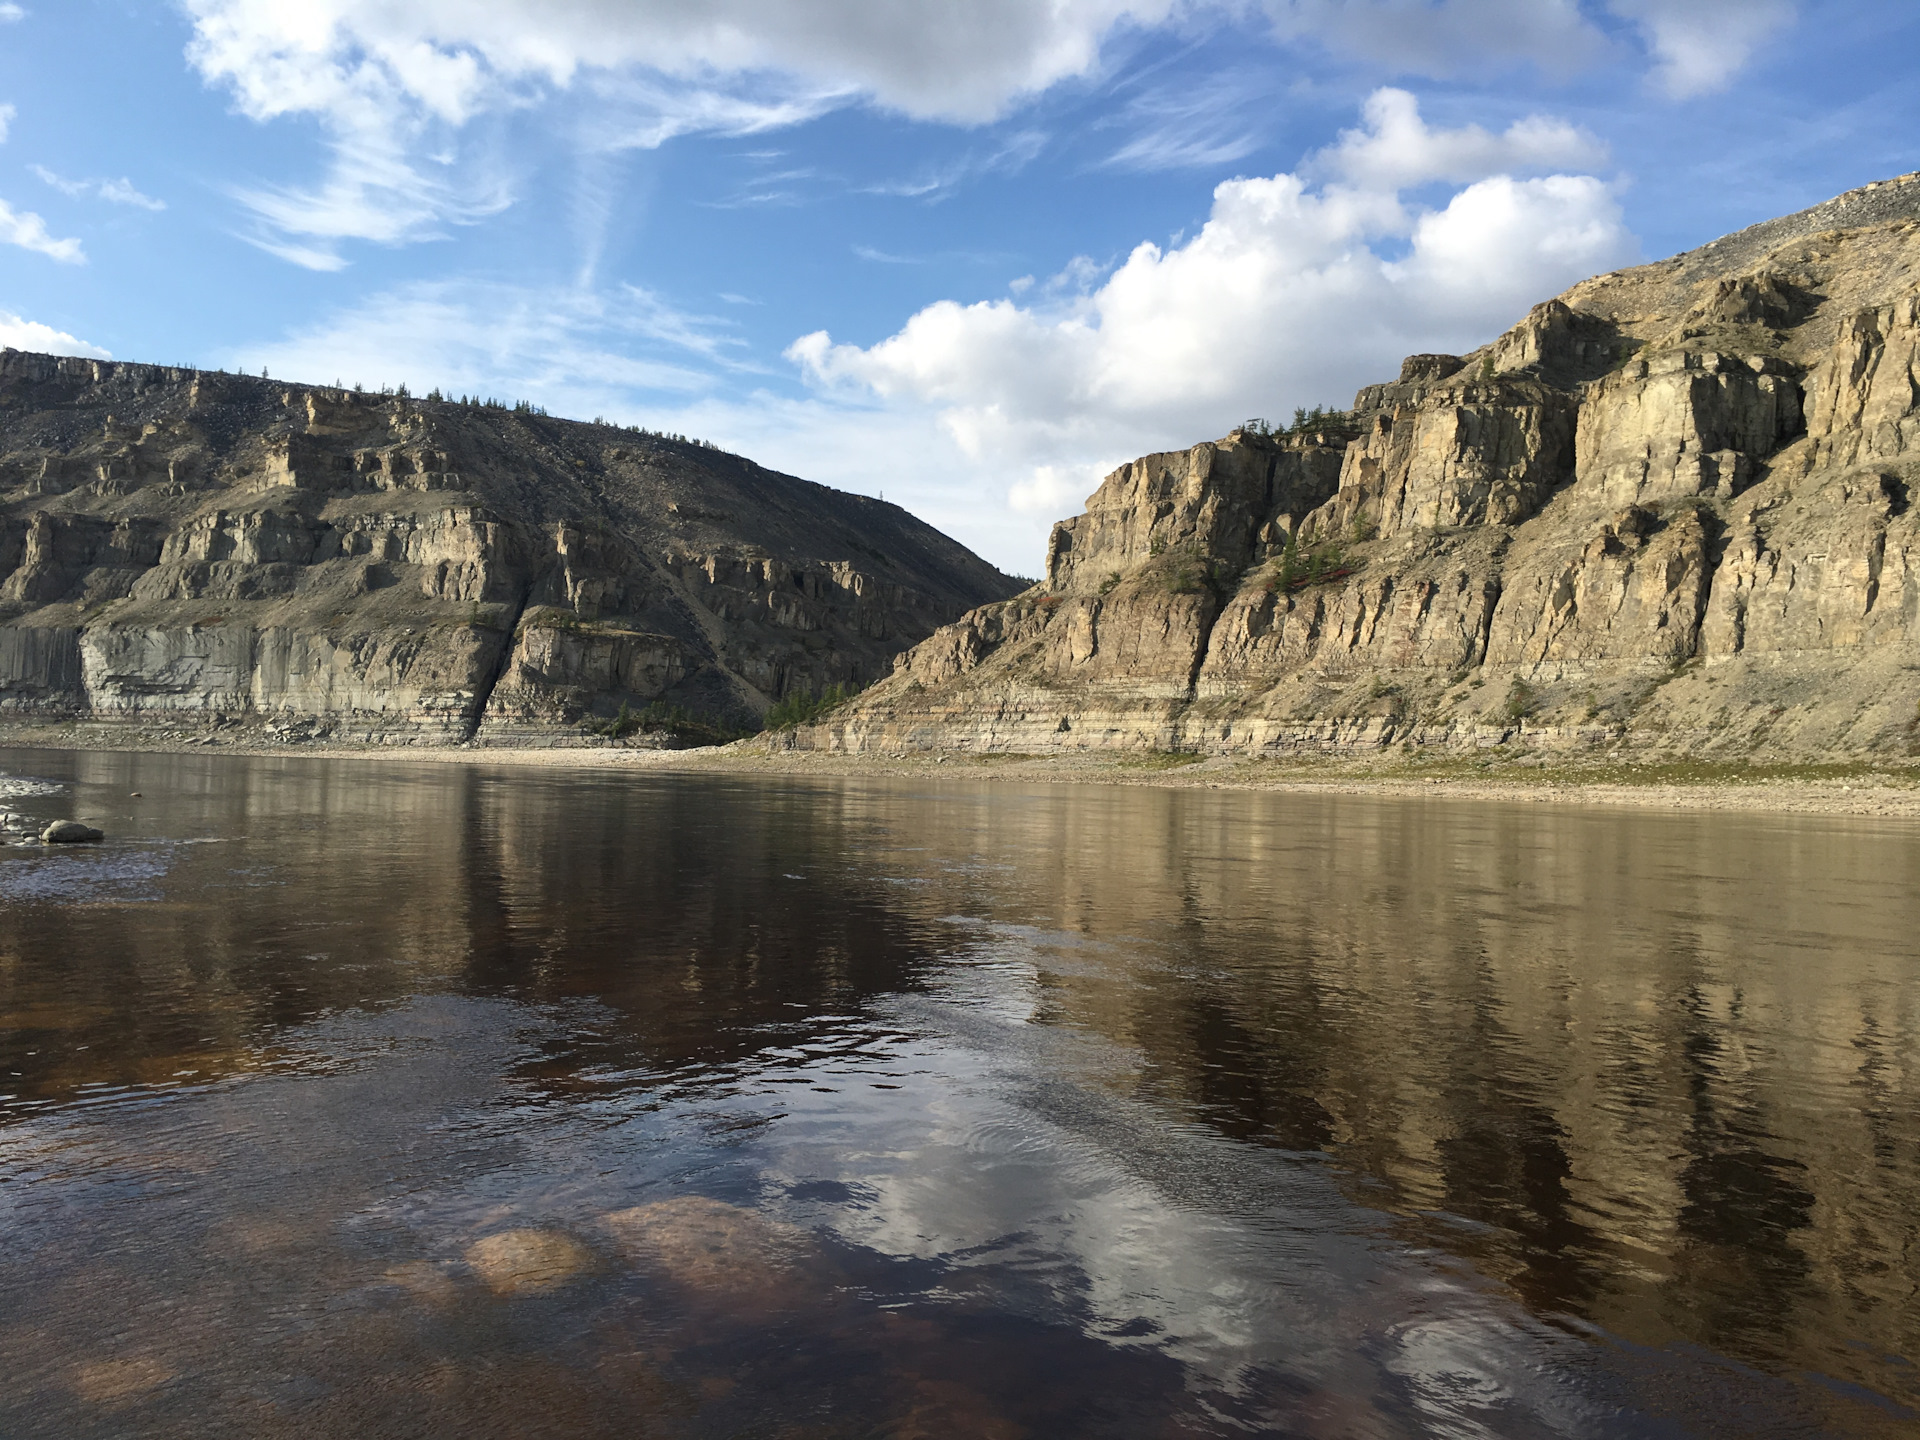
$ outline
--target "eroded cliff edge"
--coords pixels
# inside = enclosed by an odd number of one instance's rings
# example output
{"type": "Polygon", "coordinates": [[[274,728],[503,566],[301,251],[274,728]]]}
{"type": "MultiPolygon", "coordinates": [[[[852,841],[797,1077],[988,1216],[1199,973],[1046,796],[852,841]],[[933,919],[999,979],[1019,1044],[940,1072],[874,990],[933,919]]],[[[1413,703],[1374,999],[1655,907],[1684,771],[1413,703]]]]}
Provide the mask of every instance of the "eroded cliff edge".
{"type": "Polygon", "coordinates": [[[746,726],[784,693],[872,681],[906,647],[1019,584],[898,507],[771,472],[735,455],[658,436],[490,406],[385,396],[173,368],[5,352],[0,354],[0,717],[119,719],[197,725],[266,719],[285,732],[347,739],[448,741],[551,737],[656,702],[725,727],[746,726]]]}
{"type": "Polygon", "coordinates": [[[1160,748],[1220,753],[1447,744],[1607,744],[1690,753],[1912,753],[1920,742],[1920,520],[1909,507],[1920,473],[1920,175],[1909,174],[1660,262],[1583,281],[1471,356],[1411,356],[1397,382],[1363,388],[1350,413],[1278,436],[1248,427],[1186,451],[1147,456],[1109,475],[1081,515],[1054,527],[1044,581],[1021,596],[977,609],[902,656],[886,682],[786,743],[843,750],[1160,748]]]}

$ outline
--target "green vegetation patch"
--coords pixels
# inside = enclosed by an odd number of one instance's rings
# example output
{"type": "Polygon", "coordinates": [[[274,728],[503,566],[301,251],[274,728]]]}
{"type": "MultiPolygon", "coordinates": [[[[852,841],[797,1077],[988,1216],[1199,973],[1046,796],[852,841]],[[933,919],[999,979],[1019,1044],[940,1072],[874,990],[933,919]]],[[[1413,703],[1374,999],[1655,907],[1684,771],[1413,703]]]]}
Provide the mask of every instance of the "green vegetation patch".
{"type": "Polygon", "coordinates": [[[764,720],[767,730],[783,730],[814,722],[852,699],[862,691],[860,686],[836,684],[828,687],[816,696],[808,686],[795,687],[769,707],[764,720]]]}
{"type": "MultiPolygon", "coordinates": [[[[1283,551],[1268,572],[1265,583],[1269,592],[1297,590],[1352,574],[1352,568],[1340,546],[1329,541],[1317,540],[1303,547],[1296,534],[1291,534],[1283,551]]],[[[1356,534],[1362,517],[1356,514],[1356,534]]]]}
{"type": "Polygon", "coordinates": [[[640,733],[663,734],[677,744],[689,746],[722,745],[744,738],[755,731],[750,727],[742,727],[714,717],[694,714],[679,706],[656,701],[637,711],[623,701],[618,713],[608,720],[587,725],[588,732],[616,740],[640,733]]]}

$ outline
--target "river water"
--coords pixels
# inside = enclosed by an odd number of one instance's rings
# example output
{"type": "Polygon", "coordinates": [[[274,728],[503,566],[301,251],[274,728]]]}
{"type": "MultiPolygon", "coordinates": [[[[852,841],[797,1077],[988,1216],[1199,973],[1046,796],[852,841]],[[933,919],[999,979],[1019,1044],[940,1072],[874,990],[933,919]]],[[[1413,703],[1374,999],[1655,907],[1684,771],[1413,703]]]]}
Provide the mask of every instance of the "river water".
{"type": "Polygon", "coordinates": [[[0,850],[0,1433],[14,1436],[1715,1436],[1920,1434],[1920,829],[1906,823],[1470,802],[901,780],[810,780],[373,762],[0,751],[0,809],[102,824],[98,850],[0,850]]]}

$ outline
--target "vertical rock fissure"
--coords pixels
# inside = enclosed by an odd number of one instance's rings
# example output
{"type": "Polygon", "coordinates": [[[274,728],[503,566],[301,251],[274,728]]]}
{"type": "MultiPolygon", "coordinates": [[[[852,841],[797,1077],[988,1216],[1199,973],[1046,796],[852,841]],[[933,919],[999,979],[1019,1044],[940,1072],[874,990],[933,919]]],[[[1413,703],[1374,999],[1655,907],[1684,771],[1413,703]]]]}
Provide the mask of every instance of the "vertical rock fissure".
{"type": "Polygon", "coordinates": [[[1477,653],[1473,658],[1473,664],[1477,667],[1482,667],[1486,664],[1490,650],[1491,634],[1499,607],[1505,594],[1500,575],[1494,574],[1487,582],[1493,593],[1480,618],[1477,639],[1477,653]]]}
{"type": "Polygon", "coordinates": [[[511,615],[505,627],[505,638],[491,671],[477,691],[471,715],[462,739],[467,742],[474,740],[482,723],[493,694],[510,664],[516,644],[518,628],[539,582],[539,577],[530,577],[520,590],[511,615]]]}
{"type": "Polygon", "coordinates": [[[1189,703],[1196,698],[1198,678],[1209,654],[1212,635],[1227,607],[1225,602],[1218,592],[1209,587],[1209,593],[1213,606],[1212,613],[1203,620],[1194,659],[1190,667],[1186,682],[1187,699],[1189,703]]]}
{"type": "Polygon", "coordinates": [[[1712,601],[1714,583],[1731,543],[1731,530],[1715,513],[1696,511],[1704,532],[1701,564],[1702,576],[1687,659],[1697,659],[1703,655],[1706,642],[1706,624],[1712,601]]]}

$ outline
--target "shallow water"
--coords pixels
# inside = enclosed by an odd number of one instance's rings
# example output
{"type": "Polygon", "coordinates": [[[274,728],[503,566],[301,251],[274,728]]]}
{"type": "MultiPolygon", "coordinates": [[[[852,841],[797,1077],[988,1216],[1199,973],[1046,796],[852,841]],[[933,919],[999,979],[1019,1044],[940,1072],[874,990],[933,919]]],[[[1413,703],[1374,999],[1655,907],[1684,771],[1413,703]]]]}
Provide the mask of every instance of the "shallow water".
{"type": "Polygon", "coordinates": [[[0,809],[103,824],[99,850],[0,849],[0,1432],[8,1436],[1550,1436],[1913,1434],[1920,1425],[1920,958],[1920,828],[1896,823],[1198,791],[517,771],[434,764],[0,752],[0,809]]]}

